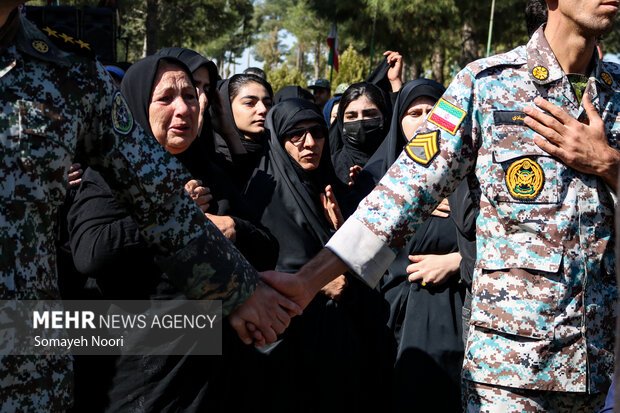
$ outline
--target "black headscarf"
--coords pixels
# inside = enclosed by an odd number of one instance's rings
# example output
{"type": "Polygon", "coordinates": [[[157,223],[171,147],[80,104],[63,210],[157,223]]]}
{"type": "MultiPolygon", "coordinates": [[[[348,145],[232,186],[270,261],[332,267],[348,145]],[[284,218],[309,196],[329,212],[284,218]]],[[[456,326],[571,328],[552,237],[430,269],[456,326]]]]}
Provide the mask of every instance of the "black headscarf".
{"type": "Polygon", "coordinates": [[[210,86],[208,95],[207,95],[209,104],[211,103],[214,95],[217,82],[219,77],[216,65],[212,62],[193,50],[179,47],[170,47],[159,50],[155,55],[174,57],[184,62],[192,73],[204,66],[208,70],[210,81],[210,86]]]}
{"type": "Polygon", "coordinates": [[[209,74],[210,87],[207,96],[208,104],[204,114],[203,122],[203,126],[200,134],[187,150],[176,156],[188,169],[194,177],[200,175],[202,180],[209,177],[204,176],[207,172],[204,168],[205,158],[216,162],[215,149],[215,141],[210,114],[208,109],[212,102],[215,94],[216,87],[219,77],[216,65],[212,62],[193,50],[177,47],[170,47],[159,50],[156,55],[172,57],[176,58],[183,62],[189,69],[193,73],[201,67],[205,67],[209,74]]]}
{"type": "MultiPolygon", "coordinates": [[[[243,190],[248,180],[264,152],[266,144],[266,139],[255,141],[246,138],[243,133],[239,130],[234,122],[234,117],[232,109],[229,90],[230,78],[223,81],[218,81],[218,90],[220,91],[222,110],[226,116],[233,120],[233,127],[237,137],[240,141],[247,153],[239,155],[233,155],[227,145],[226,139],[216,132],[213,132],[215,149],[215,158],[218,165],[224,169],[231,177],[239,189],[243,190]]],[[[269,87],[268,91],[271,95],[272,91],[269,87]]]]}
{"type": "Polygon", "coordinates": [[[173,57],[153,55],[142,59],[131,66],[127,71],[121,84],[121,91],[129,106],[135,119],[143,129],[153,136],[152,130],[150,126],[148,114],[152,91],[158,69],[162,61],[179,67],[188,75],[189,79],[193,82],[192,74],[188,67],[181,61],[173,57]]]}
{"type": "Polygon", "coordinates": [[[368,161],[360,174],[356,177],[354,189],[342,206],[345,214],[351,213],[357,205],[376,185],[401,153],[403,148],[411,137],[405,137],[402,129],[401,122],[410,104],[416,99],[422,96],[427,96],[437,101],[446,89],[440,84],[430,79],[416,79],[405,84],[401,89],[395,103],[388,134],[380,146],[368,161]]]}
{"type": "MultiPolygon", "coordinates": [[[[346,108],[342,106],[343,102],[341,98],[337,118],[330,128],[330,150],[332,153],[332,161],[338,178],[344,184],[348,184],[349,179],[350,168],[355,165],[361,166],[363,168],[376,150],[377,146],[373,148],[362,148],[354,146],[345,139],[344,134],[345,123],[343,117],[344,112],[346,108]]],[[[377,96],[383,96],[383,105],[376,104],[381,110],[383,118],[382,134],[387,134],[388,130],[389,122],[391,118],[391,106],[377,87],[370,83],[360,83],[350,86],[353,87],[362,84],[368,89],[376,88],[377,96]]]]}
{"type": "Polygon", "coordinates": [[[418,98],[424,96],[430,97],[433,101],[437,101],[443,95],[445,88],[437,82],[429,79],[416,79],[405,84],[400,91],[395,103],[389,131],[384,141],[367,163],[364,171],[373,177],[373,182],[372,187],[374,187],[383,176],[398,157],[406,143],[413,137],[405,137],[402,128],[402,120],[412,102],[418,98]]]}
{"type": "Polygon", "coordinates": [[[326,125],[317,105],[302,99],[288,99],[273,107],[267,117],[266,126],[270,133],[267,149],[248,185],[246,195],[249,204],[256,208],[261,217],[261,223],[268,228],[280,242],[280,255],[276,269],[287,272],[293,272],[297,270],[314,256],[331,237],[333,230],[324,215],[319,196],[327,184],[335,185],[334,191],[337,195],[339,190],[329,155],[328,142],[324,144],[322,156],[318,168],[312,171],[304,171],[284,148],[282,136],[299,122],[306,121],[315,121],[320,125],[326,125]]]}
{"type": "Polygon", "coordinates": [[[274,104],[277,104],[287,99],[296,98],[301,98],[313,102],[314,98],[313,94],[309,91],[299,86],[284,86],[277,92],[274,98],[274,104]]]}

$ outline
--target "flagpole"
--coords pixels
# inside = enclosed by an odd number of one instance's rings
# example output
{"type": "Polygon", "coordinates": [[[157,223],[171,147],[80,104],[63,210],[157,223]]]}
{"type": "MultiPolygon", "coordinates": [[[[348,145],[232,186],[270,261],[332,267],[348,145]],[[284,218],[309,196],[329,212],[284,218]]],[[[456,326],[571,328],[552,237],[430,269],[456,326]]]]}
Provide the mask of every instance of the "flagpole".
{"type": "Polygon", "coordinates": [[[487,58],[490,54],[490,51],[492,35],[493,25],[494,16],[494,12],[495,0],[492,0],[492,4],[490,21],[489,28],[488,38],[486,56],[487,58]]]}
{"type": "Polygon", "coordinates": [[[330,85],[331,85],[333,77],[333,63],[330,67],[330,85]]]}
{"type": "Polygon", "coordinates": [[[371,40],[370,47],[370,72],[368,73],[372,73],[373,69],[374,51],[374,44],[375,32],[377,13],[378,4],[378,0],[375,0],[375,7],[373,21],[371,40]]]}

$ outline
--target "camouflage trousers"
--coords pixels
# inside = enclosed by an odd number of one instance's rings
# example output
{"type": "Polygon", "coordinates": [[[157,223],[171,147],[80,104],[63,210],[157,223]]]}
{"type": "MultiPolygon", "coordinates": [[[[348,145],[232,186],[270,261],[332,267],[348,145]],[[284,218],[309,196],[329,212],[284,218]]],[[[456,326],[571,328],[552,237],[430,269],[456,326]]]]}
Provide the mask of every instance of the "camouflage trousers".
{"type": "Polygon", "coordinates": [[[529,412],[540,413],[544,412],[555,413],[594,413],[599,411],[604,405],[606,394],[593,394],[569,392],[559,392],[538,390],[522,389],[491,385],[463,380],[463,394],[464,412],[469,413],[504,413],[529,412]]]}

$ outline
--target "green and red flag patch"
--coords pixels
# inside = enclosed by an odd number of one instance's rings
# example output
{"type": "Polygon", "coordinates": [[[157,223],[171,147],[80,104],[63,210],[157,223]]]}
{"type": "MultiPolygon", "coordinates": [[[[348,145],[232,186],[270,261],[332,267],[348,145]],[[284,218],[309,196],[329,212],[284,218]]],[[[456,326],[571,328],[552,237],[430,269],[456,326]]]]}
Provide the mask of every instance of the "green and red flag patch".
{"type": "Polygon", "coordinates": [[[439,153],[438,142],[439,131],[418,134],[413,137],[406,146],[405,149],[409,157],[416,162],[424,166],[428,165],[435,156],[439,153]]]}
{"type": "Polygon", "coordinates": [[[428,119],[429,121],[453,135],[455,134],[464,118],[465,118],[466,112],[448,102],[442,98],[437,103],[431,112],[428,119]]]}

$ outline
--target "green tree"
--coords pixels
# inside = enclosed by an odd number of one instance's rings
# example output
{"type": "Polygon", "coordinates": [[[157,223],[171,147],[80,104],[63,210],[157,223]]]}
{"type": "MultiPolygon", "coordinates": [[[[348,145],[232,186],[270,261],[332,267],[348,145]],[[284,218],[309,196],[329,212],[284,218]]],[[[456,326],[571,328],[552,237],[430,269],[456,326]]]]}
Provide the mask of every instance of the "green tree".
{"type": "Polygon", "coordinates": [[[267,72],[267,79],[273,89],[274,93],[277,93],[283,86],[296,85],[306,88],[307,86],[306,76],[294,67],[280,66],[279,68],[267,72]]]}
{"type": "Polygon", "coordinates": [[[369,60],[368,58],[363,56],[354,49],[353,45],[349,45],[347,49],[339,56],[339,71],[334,73],[332,81],[332,93],[334,93],[338,84],[343,83],[356,83],[364,80],[368,74],[369,60]]]}

